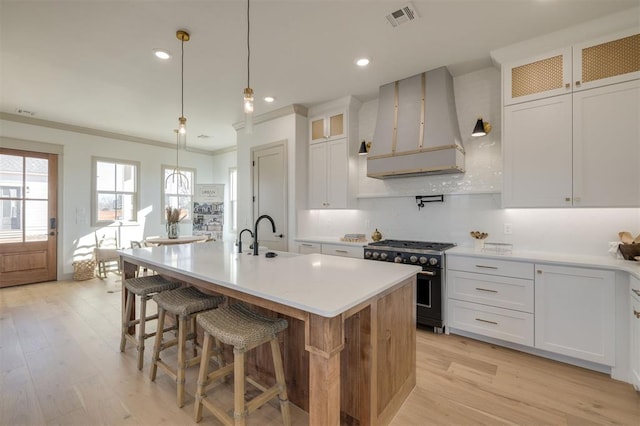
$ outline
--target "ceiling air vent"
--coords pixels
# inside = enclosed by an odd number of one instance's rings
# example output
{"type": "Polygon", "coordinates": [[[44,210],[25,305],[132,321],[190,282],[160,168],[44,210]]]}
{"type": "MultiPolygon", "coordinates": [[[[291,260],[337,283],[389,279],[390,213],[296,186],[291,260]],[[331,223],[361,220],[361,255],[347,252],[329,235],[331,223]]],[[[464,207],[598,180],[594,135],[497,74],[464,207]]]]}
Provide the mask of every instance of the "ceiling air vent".
{"type": "Polygon", "coordinates": [[[419,16],[415,8],[411,3],[407,3],[399,9],[393,12],[386,16],[386,17],[390,24],[394,27],[407,23],[414,20],[418,18],[419,16]]]}

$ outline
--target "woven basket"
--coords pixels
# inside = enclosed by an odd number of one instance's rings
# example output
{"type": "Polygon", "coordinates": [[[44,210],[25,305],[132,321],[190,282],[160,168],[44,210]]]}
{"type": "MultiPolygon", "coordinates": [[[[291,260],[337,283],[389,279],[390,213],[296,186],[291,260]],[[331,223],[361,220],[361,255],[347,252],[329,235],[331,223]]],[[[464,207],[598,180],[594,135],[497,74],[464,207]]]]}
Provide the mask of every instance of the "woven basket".
{"type": "Polygon", "coordinates": [[[74,280],[79,281],[91,279],[95,277],[95,271],[96,263],[94,259],[84,260],[74,261],[72,264],[74,269],[73,278],[74,280]]]}

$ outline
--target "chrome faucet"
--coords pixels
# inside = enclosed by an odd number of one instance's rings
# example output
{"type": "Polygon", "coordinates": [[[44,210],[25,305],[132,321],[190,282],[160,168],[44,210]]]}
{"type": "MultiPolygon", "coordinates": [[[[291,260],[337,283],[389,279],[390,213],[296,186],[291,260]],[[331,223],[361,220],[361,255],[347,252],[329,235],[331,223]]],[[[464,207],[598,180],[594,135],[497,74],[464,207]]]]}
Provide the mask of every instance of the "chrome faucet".
{"type": "Polygon", "coordinates": [[[238,247],[238,252],[241,253],[242,253],[242,235],[245,231],[249,232],[249,233],[253,239],[254,234],[253,233],[250,229],[244,228],[246,229],[241,230],[238,236],[238,240],[237,240],[236,244],[238,247]]]}
{"type": "Polygon", "coordinates": [[[254,239],[253,246],[253,254],[254,256],[258,255],[259,242],[258,239],[258,228],[259,222],[263,219],[267,219],[271,222],[272,228],[273,233],[277,232],[276,231],[275,223],[273,219],[268,215],[261,215],[256,221],[254,227],[254,231],[253,235],[254,239]]]}

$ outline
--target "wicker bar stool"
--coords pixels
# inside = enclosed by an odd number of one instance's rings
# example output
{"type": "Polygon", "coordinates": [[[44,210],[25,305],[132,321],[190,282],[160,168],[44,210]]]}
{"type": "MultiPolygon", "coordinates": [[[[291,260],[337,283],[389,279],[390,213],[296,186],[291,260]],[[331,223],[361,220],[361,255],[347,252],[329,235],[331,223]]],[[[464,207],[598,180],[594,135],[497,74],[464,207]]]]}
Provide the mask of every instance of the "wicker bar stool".
{"type": "Polygon", "coordinates": [[[178,323],[178,334],[177,338],[164,342],[162,332],[156,337],[153,356],[153,363],[150,370],[150,380],[155,381],[158,366],[162,368],[169,376],[176,380],[177,386],[177,403],[180,408],[184,403],[185,369],[199,363],[200,358],[197,354],[197,348],[196,317],[199,313],[213,309],[224,301],[224,296],[213,296],[205,294],[193,287],[185,287],[157,294],[153,299],[158,305],[158,330],[163,330],[166,313],[177,315],[178,323]],[[160,351],[176,345],[178,346],[178,354],[177,367],[175,368],[160,359],[160,351]],[[186,360],[185,353],[187,340],[193,340],[193,357],[186,360]],[[187,330],[191,322],[191,331],[187,330]]]}
{"type": "Polygon", "coordinates": [[[269,401],[277,395],[279,396],[281,412],[285,426],[291,424],[290,412],[281,354],[277,334],[287,328],[288,324],[285,319],[265,317],[254,312],[242,304],[235,304],[210,311],[198,316],[197,322],[204,329],[204,341],[196,393],[195,422],[202,420],[202,406],[207,407],[224,425],[245,425],[246,416],[269,401]],[[255,348],[266,342],[270,343],[276,379],[275,385],[268,389],[246,376],[246,380],[263,392],[245,404],[245,352],[255,348]],[[233,418],[207,398],[206,387],[223,377],[234,374],[234,403],[233,418]],[[212,340],[233,346],[234,362],[208,373],[208,367],[212,344],[212,340]]]}
{"type": "Polygon", "coordinates": [[[126,304],[122,314],[122,324],[120,348],[121,353],[125,351],[127,340],[131,341],[136,347],[138,352],[138,357],[137,364],[138,370],[142,370],[143,366],[144,352],[144,344],[145,340],[156,335],[156,333],[146,333],[145,328],[146,322],[154,320],[158,318],[157,314],[146,317],[146,311],[147,301],[157,294],[162,292],[179,288],[181,284],[176,282],[172,282],[160,276],[149,276],[139,277],[123,280],[123,292],[125,292],[126,304]],[[131,319],[132,312],[134,308],[136,295],[140,297],[140,313],[139,317],[135,319],[131,319]],[[139,325],[137,334],[128,334],[128,329],[136,325],[139,325]]]}

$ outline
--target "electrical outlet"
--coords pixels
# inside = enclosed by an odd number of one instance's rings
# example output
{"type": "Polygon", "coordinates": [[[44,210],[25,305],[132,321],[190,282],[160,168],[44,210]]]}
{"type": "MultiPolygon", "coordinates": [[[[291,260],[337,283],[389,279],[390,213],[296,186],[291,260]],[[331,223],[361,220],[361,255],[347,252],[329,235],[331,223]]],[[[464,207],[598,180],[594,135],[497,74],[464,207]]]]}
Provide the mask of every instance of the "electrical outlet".
{"type": "Polygon", "coordinates": [[[504,234],[511,235],[513,232],[512,224],[510,223],[505,223],[504,226],[504,234]]]}

